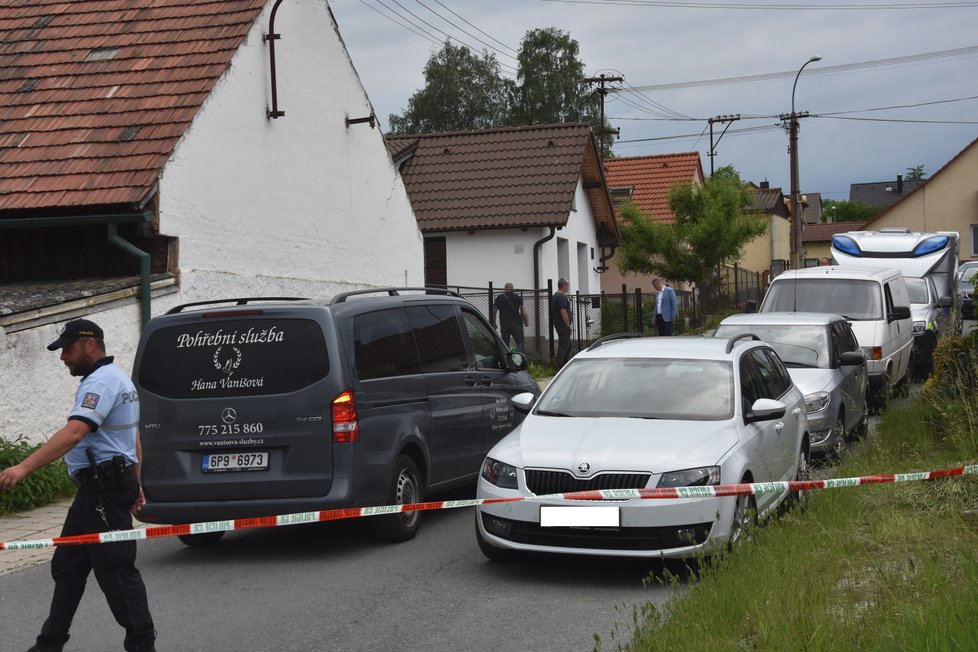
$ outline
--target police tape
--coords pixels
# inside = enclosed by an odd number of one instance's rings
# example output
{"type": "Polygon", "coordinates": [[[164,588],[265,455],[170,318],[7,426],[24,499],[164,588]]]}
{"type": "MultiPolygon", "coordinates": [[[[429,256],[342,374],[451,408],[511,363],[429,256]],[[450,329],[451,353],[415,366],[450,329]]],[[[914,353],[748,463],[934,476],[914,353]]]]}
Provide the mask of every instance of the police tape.
{"type": "Polygon", "coordinates": [[[771,493],[798,492],[891,483],[931,480],[978,474],[978,464],[934,471],[818,480],[727,484],[723,485],[664,488],[590,490],[546,495],[440,501],[395,505],[324,510],[263,517],[247,518],[165,526],[152,526],[141,529],[114,531],[27,541],[0,542],[0,550],[18,550],[65,546],[125,542],[178,536],[295,525],[408,512],[442,510],[521,501],[544,500],[594,501],[639,499],[646,500],[723,497],[771,493]]]}

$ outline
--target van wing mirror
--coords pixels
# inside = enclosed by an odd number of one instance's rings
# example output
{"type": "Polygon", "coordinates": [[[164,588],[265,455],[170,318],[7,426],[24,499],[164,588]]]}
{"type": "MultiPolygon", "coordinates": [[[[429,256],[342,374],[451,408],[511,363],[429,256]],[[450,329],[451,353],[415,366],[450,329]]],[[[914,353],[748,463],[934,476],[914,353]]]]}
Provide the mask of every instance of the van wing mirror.
{"type": "Polygon", "coordinates": [[[859,351],[849,351],[841,353],[840,362],[841,366],[861,366],[865,361],[865,355],[859,351]]]}
{"type": "Polygon", "coordinates": [[[745,301],[745,305],[744,312],[747,313],[757,313],[757,304],[756,300],[749,299],[745,301]]]}
{"type": "Polygon", "coordinates": [[[888,317],[888,321],[892,322],[892,321],[911,318],[910,306],[894,306],[888,317]]]}
{"type": "Polygon", "coordinates": [[[938,299],[938,305],[945,308],[953,306],[953,301],[952,297],[948,296],[943,296],[938,299]]]}
{"type": "Polygon", "coordinates": [[[529,361],[525,354],[518,352],[507,352],[507,368],[511,371],[522,371],[527,369],[529,361]]]}

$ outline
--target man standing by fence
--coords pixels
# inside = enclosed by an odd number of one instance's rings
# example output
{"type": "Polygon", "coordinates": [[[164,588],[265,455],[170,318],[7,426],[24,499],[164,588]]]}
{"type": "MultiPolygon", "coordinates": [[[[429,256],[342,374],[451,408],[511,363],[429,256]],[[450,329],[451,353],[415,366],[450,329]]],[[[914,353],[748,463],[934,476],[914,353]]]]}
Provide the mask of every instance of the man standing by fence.
{"type": "Polygon", "coordinates": [[[570,357],[571,341],[571,328],[573,316],[570,302],[566,294],[569,289],[569,282],[561,277],[558,282],[557,290],[551,300],[550,311],[551,321],[558,334],[558,347],[556,357],[556,370],[560,369],[566,364],[570,357]]]}
{"type": "Polygon", "coordinates": [[[498,314],[500,336],[506,346],[510,347],[511,336],[518,352],[524,352],[524,326],[528,325],[528,315],[524,307],[522,297],[514,292],[512,282],[507,282],[504,287],[504,292],[495,298],[491,312],[491,321],[495,327],[498,314]]]}
{"type": "Polygon", "coordinates": [[[673,323],[678,317],[678,301],[674,290],[668,286],[663,284],[661,278],[654,278],[652,283],[656,293],[654,317],[658,336],[672,336],[673,323]]]}

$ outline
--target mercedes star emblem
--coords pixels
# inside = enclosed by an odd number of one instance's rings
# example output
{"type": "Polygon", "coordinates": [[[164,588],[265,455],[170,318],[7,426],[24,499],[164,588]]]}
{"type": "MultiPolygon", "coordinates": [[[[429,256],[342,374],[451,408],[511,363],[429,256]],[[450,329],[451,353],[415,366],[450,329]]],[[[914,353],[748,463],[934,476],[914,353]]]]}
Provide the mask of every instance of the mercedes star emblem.
{"type": "Polygon", "coordinates": [[[222,420],[225,424],[229,424],[234,422],[237,418],[236,411],[232,408],[228,407],[223,409],[221,416],[222,420]]]}

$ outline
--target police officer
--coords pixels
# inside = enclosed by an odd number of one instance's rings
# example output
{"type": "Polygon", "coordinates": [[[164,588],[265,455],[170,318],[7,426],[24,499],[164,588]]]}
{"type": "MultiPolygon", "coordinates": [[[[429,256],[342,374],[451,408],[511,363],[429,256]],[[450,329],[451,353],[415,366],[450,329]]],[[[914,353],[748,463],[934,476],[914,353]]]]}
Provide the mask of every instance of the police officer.
{"type": "MultiPolygon", "coordinates": [[[[67,323],[58,339],[47,347],[52,351],[61,349],[61,359],[72,375],[82,377],[67,423],[57,431],[37,450],[20,463],[0,471],[0,491],[12,489],[29,474],[63,456],[78,490],[66,517],[61,536],[132,529],[132,516],[145,503],[138,480],[141,455],[137,431],[139,414],[138,395],[129,377],[106,356],[103,330],[90,320],[78,319],[67,323]]],[[[69,637],[69,629],[92,569],[116,620],[126,630],[124,648],[131,651],[153,651],[156,635],[142,578],[135,566],[136,541],[114,543],[61,546],[54,553],[51,569],[55,587],[49,615],[31,651],[61,651],[69,637]]]]}

